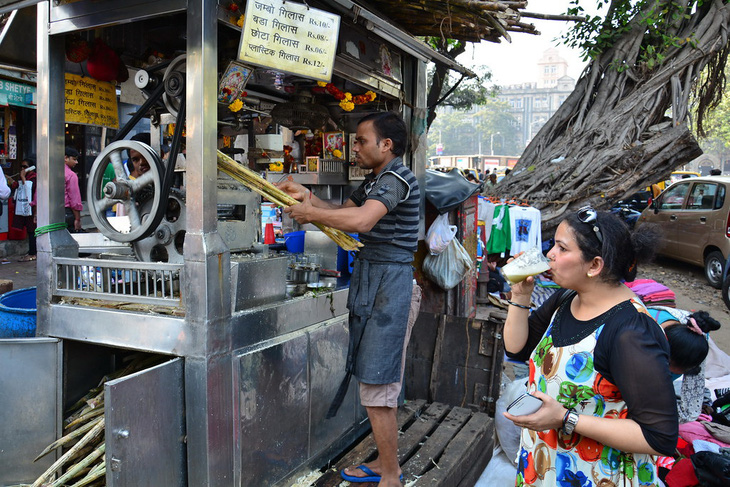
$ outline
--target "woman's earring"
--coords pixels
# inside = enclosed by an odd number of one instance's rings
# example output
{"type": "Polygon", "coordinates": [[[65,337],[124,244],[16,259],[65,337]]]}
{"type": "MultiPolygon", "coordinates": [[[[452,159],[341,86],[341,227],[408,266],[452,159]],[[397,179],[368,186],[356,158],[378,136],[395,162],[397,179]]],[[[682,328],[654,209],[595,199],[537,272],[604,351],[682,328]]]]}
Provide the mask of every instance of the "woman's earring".
{"type": "Polygon", "coordinates": [[[587,277],[590,278],[594,277],[593,276],[593,274],[589,273],[587,273],[587,277]]]}

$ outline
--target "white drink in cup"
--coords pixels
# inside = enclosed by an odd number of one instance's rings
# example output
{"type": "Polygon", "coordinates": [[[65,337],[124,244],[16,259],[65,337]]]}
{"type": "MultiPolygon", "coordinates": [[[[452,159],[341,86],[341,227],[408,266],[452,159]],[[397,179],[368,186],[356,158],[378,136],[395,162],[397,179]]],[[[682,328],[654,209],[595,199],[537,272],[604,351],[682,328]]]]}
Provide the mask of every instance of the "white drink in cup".
{"type": "Polygon", "coordinates": [[[525,251],[513,260],[502,267],[501,271],[506,280],[511,284],[515,284],[523,281],[529,276],[535,276],[550,269],[549,262],[538,247],[534,247],[525,251]]]}

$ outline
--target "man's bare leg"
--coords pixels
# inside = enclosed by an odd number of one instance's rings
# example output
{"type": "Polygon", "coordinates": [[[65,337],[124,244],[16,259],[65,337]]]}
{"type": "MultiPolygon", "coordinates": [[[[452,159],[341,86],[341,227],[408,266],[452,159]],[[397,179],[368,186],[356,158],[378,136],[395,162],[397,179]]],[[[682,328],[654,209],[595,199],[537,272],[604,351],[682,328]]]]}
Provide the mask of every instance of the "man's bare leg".
{"type": "MultiPolygon", "coordinates": [[[[402,487],[400,480],[401,470],[398,462],[397,451],[398,432],[396,408],[380,407],[366,407],[378,453],[378,457],[370,463],[364,464],[382,477],[378,487],[402,487]]],[[[345,468],[345,474],[355,476],[366,476],[361,470],[354,467],[345,468]]]]}
{"type": "Polygon", "coordinates": [[[372,427],[374,439],[378,450],[378,456],[377,460],[381,477],[379,487],[401,487],[400,477],[401,473],[397,454],[398,432],[396,408],[380,407],[365,407],[372,427]]]}

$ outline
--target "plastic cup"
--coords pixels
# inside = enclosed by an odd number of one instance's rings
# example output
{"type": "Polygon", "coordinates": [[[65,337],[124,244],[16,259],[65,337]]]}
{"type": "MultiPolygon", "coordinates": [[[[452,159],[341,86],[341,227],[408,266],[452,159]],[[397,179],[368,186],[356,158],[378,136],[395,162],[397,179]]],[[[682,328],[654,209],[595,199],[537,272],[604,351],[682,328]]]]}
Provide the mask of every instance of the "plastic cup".
{"type": "Polygon", "coordinates": [[[501,270],[502,274],[510,284],[516,284],[523,281],[529,276],[535,276],[550,269],[549,261],[542,253],[538,247],[534,247],[525,251],[520,255],[502,267],[501,270]]]}

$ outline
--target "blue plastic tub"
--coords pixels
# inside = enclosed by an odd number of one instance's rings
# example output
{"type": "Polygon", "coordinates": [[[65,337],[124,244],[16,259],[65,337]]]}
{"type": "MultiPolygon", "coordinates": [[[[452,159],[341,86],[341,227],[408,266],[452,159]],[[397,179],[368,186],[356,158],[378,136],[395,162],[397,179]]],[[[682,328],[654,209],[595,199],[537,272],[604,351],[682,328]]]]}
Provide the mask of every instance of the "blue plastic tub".
{"type": "Polygon", "coordinates": [[[36,287],[30,287],[9,292],[0,296],[0,338],[34,337],[36,332],[36,287]]]}
{"type": "Polygon", "coordinates": [[[284,234],[284,239],[287,250],[291,253],[304,253],[305,237],[305,231],[297,231],[284,234]]]}

